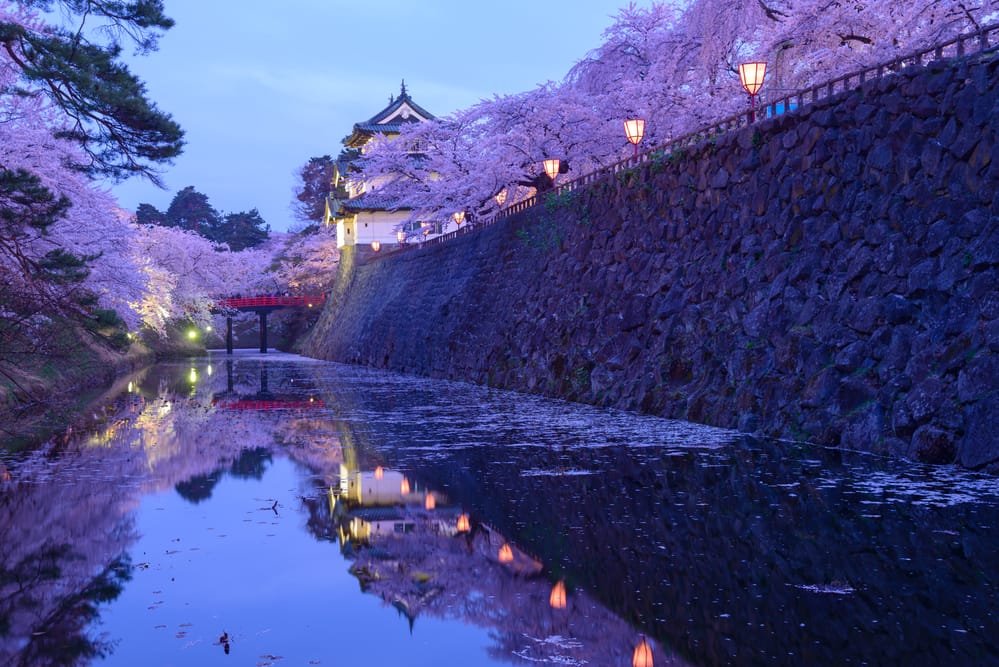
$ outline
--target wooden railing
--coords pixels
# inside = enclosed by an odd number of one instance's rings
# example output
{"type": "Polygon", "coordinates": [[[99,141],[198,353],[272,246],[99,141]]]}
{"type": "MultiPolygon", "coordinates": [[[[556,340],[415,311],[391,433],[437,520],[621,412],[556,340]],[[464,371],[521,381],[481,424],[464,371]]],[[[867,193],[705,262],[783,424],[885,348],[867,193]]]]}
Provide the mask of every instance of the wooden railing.
{"type": "Polygon", "coordinates": [[[382,254],[380,258],[408,250],[441,244],[532,208],[553,193],[557,195],[584,187],[622,171],[632,169],[656,157],[665,156],[724,133],[747,126],[755,122],[754,117],[761,119],[794,112],[799,107],[822,100],[843,92],[857,89],[868,81],[899,72],[910,66],[922,66],[928,62],[981,54],[999,49],[999,22],[972,32],[963,34],[934,46],[834,78],[817,85],[768,101],[753,112],[743,112],[718,121],[681,137],[648,149],[636,155],[570,180],[550,190],[514,203],[490,217],[422,242],[414,242],[401,245],[395,250],[382,254]]]}

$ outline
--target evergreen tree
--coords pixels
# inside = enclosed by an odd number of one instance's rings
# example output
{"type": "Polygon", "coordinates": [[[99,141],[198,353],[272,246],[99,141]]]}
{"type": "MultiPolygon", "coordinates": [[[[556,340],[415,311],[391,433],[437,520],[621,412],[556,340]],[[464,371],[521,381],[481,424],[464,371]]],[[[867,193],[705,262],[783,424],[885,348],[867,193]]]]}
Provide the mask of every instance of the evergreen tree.
{"type": "Polygon", "coordinates": [[[204,237],[214,241],[218,241],[222,220],[220,215],[209,202],[207,196],[195,190],[193,186],[187,186],[175,195],[165,213],[163,224],[195,232],[204,237]]]}
{"type": "Polygon", "coordinates": [[[262,244],[269,238],[270,227],[262,218],[255,207],[248,212],[231,213],[226,215],[222,223],[219,236],[215,241],[227,243],[232,251],[239,251],[262,244]]]}
{"type": "Polygon", "coordinates": [[[140,203],[136,210],[136,223],[142,225],[160,225],[165,224],[165,215],[152,205],[145,203],[140,203]]]}
{"type": "Polygon", "coordinates": [[[336,166],[334,161],[328,154],[320,157],[313,157],[299,169],[298,175],[301,180],[301,184],[296,190],[293,205],[293,212],[297,220],[309,223],[315,223],[321,221],[325,213],[326,199],[333,187],[332,182],[336,166]]]}
{"type": "Polygon", "coordinates": [[[65,117],[69,123],[58,130],[57,136],[71,139],[83,148],[83,158],[76,166],[90,173],[122,179],[138,172],[158,183],[153,166],[168,161],[180,153],[183,143],[183,132],[171,118],[147,98],[144,85],[120,61],[122,36],[131,39],[143,53],[155,49],[159,32],[170,28],[174,22],[164,15],[162,0],[19,0],[0,7],[0,51],[17,70],[18,80],[10,93],[46,96],[65,117]],[[79,25],[66,27],[39,22],[36,8],[47,12],[46,17],[61,16],[67,24],[75,21],[79,25]],[[106,22],[106,30],[90,30],[86,23],[95,19],[106,22]],[[102,35],[104,42],[91,41],[91,35],[102,35]]]}

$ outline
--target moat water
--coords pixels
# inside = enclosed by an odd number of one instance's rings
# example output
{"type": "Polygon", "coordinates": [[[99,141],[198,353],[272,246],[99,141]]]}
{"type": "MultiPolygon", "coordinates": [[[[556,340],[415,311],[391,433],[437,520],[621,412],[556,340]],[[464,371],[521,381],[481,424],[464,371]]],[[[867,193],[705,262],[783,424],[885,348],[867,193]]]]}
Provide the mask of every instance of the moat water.
{"type": "Polygon", "coordinates": [[[730,431],[454,383],[391,374],[284,355],[243,352],[159,365],[120,382],[80,425],[32,448],[0,452],[0,665],[630,665],[644,640],[656,665],[999,665],[999,479],[944,467],[920,467],[844,451],[752,439],[730,431]]]}

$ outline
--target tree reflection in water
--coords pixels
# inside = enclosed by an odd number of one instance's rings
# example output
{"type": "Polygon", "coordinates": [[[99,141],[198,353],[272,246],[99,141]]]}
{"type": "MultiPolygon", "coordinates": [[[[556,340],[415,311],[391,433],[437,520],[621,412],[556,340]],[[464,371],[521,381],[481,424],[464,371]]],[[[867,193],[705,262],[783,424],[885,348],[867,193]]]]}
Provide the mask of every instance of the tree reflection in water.
{"type": "Polygon", "coordinates": [[[298,506],[287,509],[305,514],[305,529],[319,540],[338,543],[367,594],[377,596],[418,625],[422,616],[491,628],[493,660],[518,663],[629,664],[642,635],[649,636],[657,664],[999,663],[996,611],[997,480],[944,469],[904,468],[868,457],[738,438],[729,432],[471,387],[274,356],[238,360],[223,372],[209,372],[208,361],[163,366],[134,379],[125,394],[97,409],[94,429],[74,431],[28,454],[2,457],[12,479],[0,478],[0,664],[82,664],[112,648],[117,637],[101,637],[93,624],[104,603],[114,599],[128,580],[130,546],[137,540],[133,512],[146,494],[168,491],[207,505],[224,477],[262,480],[278,458],[292,459],[301,471],[298,506]],[[565,582],[566,608],[553,607],[553,586],[565,582]],[[499,557],[502,545],[512,545],[509,563],[499,557]],[[469,515],[469,530],[458,531],[458,518],[469,515]]]}

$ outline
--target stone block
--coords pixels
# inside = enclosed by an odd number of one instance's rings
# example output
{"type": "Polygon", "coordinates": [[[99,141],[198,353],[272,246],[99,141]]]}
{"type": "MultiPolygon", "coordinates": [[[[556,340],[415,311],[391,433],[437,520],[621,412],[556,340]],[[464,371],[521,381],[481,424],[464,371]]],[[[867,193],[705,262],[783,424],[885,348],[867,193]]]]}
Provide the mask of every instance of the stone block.
{"type": "Polygon", "coordinates": [[[916,429],[913,434],[908,453],[908,458],[924,463],[935,464],[945,464],[954,462],[956,452],[955,437],[952,432],[930,425],[924,425],[916,429]]]}
{"type": "Polygon", "coordinates": [[[947,397],[945,392],[946,386],[942,380],[934,377],[928,377],[914,387],[908,394],[905,400],[906,407],[917,423],[925,422],[945,404],[947,397]]]}
{"type": "Polygon", "coordinates": [[[999,421],[999,394],[994,393],[981,400],[967,406],[964,410],[966,425],[964,435],[957,443],[957,462],[966,467],[974,469],[982,468],[999,461],[999,439],[995,426],[999,421]]]}

